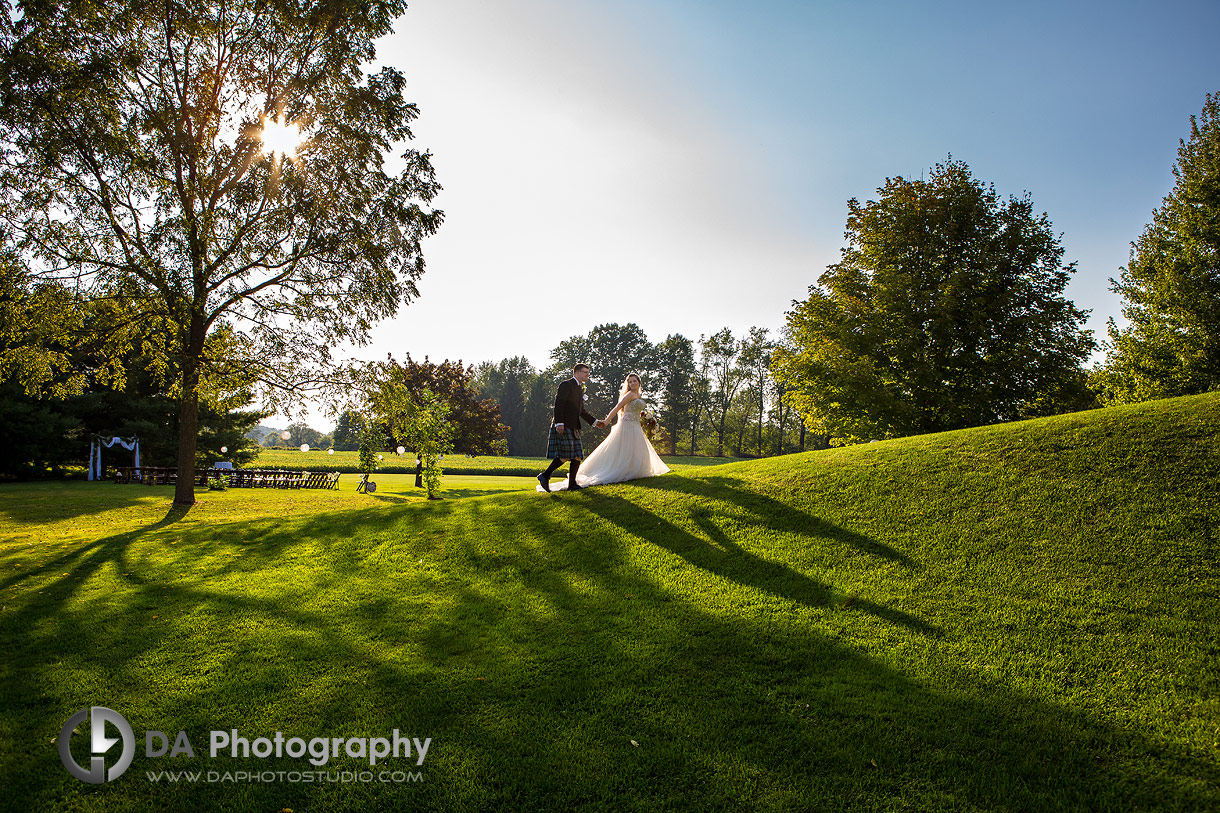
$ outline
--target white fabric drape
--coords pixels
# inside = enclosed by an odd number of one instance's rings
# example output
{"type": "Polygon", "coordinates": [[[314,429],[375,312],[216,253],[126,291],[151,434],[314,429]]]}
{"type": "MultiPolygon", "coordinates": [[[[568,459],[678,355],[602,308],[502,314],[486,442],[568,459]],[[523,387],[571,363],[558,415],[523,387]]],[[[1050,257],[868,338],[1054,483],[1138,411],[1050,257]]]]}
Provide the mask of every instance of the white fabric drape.
{"type": "Polygon", "coordinates": [[[94,436],[91,441],[89,462],[87,479],[91,481],[102,478],[103,469],[102,464],[102,447],[111,448],[118,445],[125,449],[134,451],[134,464],[135,468],[140,468],[139,443],[138,438],[130,438],[94,436]]]}

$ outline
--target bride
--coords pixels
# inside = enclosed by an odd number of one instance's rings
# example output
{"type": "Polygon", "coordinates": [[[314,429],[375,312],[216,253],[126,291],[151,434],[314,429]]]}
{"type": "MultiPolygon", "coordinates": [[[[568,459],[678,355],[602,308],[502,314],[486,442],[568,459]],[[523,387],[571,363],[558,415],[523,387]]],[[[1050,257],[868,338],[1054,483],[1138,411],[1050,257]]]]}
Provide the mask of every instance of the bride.
{"type": "MultiPolygon", "coordinates": [[[[611,429],[608,436],[579,466],[576,477],[577,485],[583,487],[621,482],[664,474],[671,471],[657,454],[644,432],[640,418],[647,405],[641,395],[641,380],[637,374],[629,374],[620,391],[620,399],[605,418],[606,425],[621,411],[621,416],[611,429]]],[[[561,484],[552,485],[552,492],[568,488],[566,480],[561,484]]],[[[544,490],[538,485],[537,490],[544,490]]]]}

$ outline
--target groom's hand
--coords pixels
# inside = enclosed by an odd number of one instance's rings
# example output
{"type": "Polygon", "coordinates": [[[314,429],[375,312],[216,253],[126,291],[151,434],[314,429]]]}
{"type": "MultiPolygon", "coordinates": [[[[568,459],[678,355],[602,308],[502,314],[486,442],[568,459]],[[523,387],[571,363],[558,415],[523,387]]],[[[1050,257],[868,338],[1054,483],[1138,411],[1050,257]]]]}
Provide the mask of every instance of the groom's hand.
{"type": "Polygon", "coordinates": [[[554,426],[561,435],[565,432],[565,427],[563,423],[558,423],[554,426]]]}
{"type": "Polygon", "coordinates": [[[600,419],[595,422],[595,427],[601,429],[606,427],[607,425],[606,421],[600,419]]]}

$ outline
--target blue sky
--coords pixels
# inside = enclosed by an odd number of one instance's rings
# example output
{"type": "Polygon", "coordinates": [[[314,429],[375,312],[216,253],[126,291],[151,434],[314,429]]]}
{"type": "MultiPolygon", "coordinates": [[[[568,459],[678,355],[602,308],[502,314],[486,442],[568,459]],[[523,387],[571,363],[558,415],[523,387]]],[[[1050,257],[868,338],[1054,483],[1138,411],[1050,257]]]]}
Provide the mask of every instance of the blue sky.
{"type": "Polygon", "coordinates": [[[408,96],[421,106],[415,144],[433,151],[448,222],[424,247],[429,270],[420,283],[421,298],[376,330],[373,347],[355,351],[364,358],[393,353],[477,362],[524,354],[541,367],[560,340],[604,322],[637,322],[654,342],[678,332],[694,339],[728,325],[740,334],[753,324],[779,329],[786,311],[840,254],[848,198],[870,199],[889,176],[919,177],[951,154],[1005,196],[1030,193],[1036,210],[1047,212],[1078,270],[1068,295],[1093,313],[1089,325],[1100,335],[1120,304],[1107,288],[1160,199],[1172,189],[1175,151],[1208,92],[1220,92],[1220,2],[1105,3],[811,2],[689,0],[415,0],[379,49],[379,59],[406,72],[408,96]]]}

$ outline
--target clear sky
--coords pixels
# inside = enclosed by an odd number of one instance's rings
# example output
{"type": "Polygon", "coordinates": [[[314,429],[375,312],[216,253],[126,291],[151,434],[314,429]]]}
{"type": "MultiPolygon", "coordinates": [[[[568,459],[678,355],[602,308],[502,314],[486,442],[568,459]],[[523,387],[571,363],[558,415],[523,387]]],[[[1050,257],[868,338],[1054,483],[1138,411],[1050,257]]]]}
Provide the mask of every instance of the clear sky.
{"type": "Polygon", "coordinates": [[[1036,210],[1047,212],[1078,270],[1067,295],[1092,312],[1089,325],[1101,338],[1120,301],[1107,289],[1156,206],[1172,188],[1177,146],[1208,92],[1220,92],[1220,2],[868,2],[672,0],[415,0],[379,49],[379,60],[405,71],[408,97],[422,108],[414,145],[433,152],[447,223],[424,244],[428,270],[419,283],[421,297],[374,331],[374,345],[356,352],[365,359],[394,354],[478,362],[523,354],[541,368],[558,342],[605,322],[637,322],[653,342],[677,332],[694,339],[728,325],[739,335],[754,324],[778,330],[787,310],[840,254],[848,198],[871,199],[888,176],[920,177],[951,154],[1004,196],[1030,193],[1036,210]]]}

